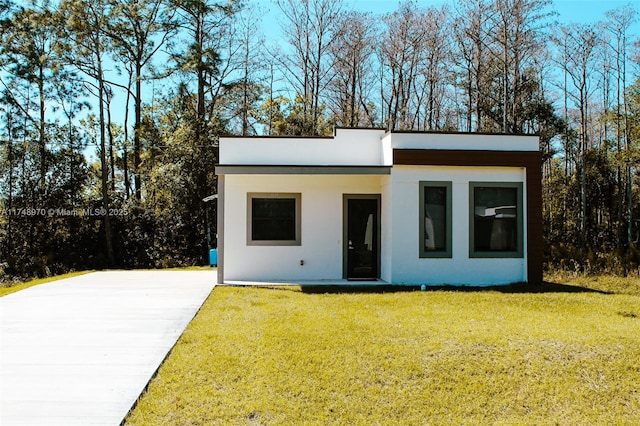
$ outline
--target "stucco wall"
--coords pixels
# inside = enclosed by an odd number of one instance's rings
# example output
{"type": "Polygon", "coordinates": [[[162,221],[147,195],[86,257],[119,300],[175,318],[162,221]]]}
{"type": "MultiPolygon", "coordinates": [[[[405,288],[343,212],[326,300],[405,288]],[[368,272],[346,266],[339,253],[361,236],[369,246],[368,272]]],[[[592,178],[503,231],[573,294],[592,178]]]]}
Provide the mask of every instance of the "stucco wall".
{"type": "MultiPolygon", "coordinates": [[[[267,176],[227,175],[225,181],[225,238],[224,281],[265,281],[338,280],[343,278],[343,194],[381,194],[381,280],[396,284],[415,284],[490,285],[526,281],[526,232],[524,232],[524,258],[469,258],[469,182],[525,182],[525,169],[488,167],[395,166],[390,176],[365,176],[271,175],[267,176]],[[301,193],[301,246],[246,246],[247,221],[247,192],[301,193]],[[419,258],[419,181],[452,181],[452,259],[419,258]]],[[[523,191],[523,223],[526,223],[526,190],[523,191]]]]}
{"type": "Polygon", "coordinates": [[[539,151],[539,138],[535,136],[484,134],[439,133],[406,132],[408,133],[399,132],[386,134],[383,141],[388,143],[393,149],[434,149],[457,150],[479,150],[502,151],[539,151]]]}
{"type": "MultiPolygon", "coordinates": [[[[220,164],[225,165],[353,165],[362,166],[385,165],[383,158],[383,145],[380,140],[384,135],[384,130],[368,129],[337,129],[335,137],[321,138],[288,138],[246,137],[220,138],[220,164]]],[[[391,158],[386,158],[390,165],[391,158]]]]}
{"type": "Polygon", "coordinates": [[[391,201],[393,196],[392,185],[392,179],[390,175],[381,180],[381,238],[380,242],[381,250],[381,274],[380,278],[388,283],[392,282],[393,261],[392,250],[392,232],[393,210],[391,201]]]}
{"type": "MultiPolygon", "coordinates": [[[[385,134],[383,129],[337,129],[335,136],[328,138],[220,138],[220,164],[225,175],[223,272],[225,280],[334,280],[343,278],[343,194],[381,194],[381,279],[394,284],[417,284],[488,285],[527,281],[527,190],[525,169],[518,167],[483,167],[468,164],[491,164],[512,165],[514,155],[538,153],[538,137],[529,136],[401,132],[385,134]],[[524,237],[522,258],[469,258],[469,184],[473,182],[523,182],[523,213],[524,237]],[[301,246],[246,246],[248,192],[301,193],[301,246]],[[452,258],[419,258],[419,181],[452,181],[452,214],[452,258]],[[224,171],[224,166],[392,166],[390,176],[340,175],[273,175],[269,174],[241,175],[224,171]],[[470,159],[470,152],[479,150],[476,160],[461,166],[411,166],[407,164],[458,164],[438,162],[445,156],[456,156],[456,149],[470,159]],[[492,162],[494,155],[500,158],[499,162],[492,162]],[[397,162],[395,154],[402,154],[397,162]]],[[[537,161],[523,160],[514,164],[532,169],[537,161]]],[[[532,252],[538,260],[536,239],[532,238],[532,252]]],[[[540,261],[532,262],[535,279],[540,261]]],[[[538,220],[531,214],[533,226],[539,230],[538,220]]]]}
{"type": "MultiPolygon", "coordinates": [[[[526,231],[525,229],[524,258],[469,258],[469,181],[488,182],[525,182],[525,170],[520,168],[415,166],[394,166],[390,178],[390,185],[387,189],[387,200],[394,206],[390,218],[388,212],[386,219],[391,230],[383,243],[383,248],[391,257],[389,263],[393,268],[382,278],[395,284],[418,284],[487,285],[526,281],[526,231]],[[419,181],[452,181],[452,259],[431,259],[419,258],[419,181]]],[[[526,191],[523,190],[523,221],[526,225],[526,191]]]]}
{"type": "Polygon", "coordinates": [[[381,181],[389,176],[359,176],[277,175],[227,175],[225,179],[224,228],[225,236],[224,245],[224,281],[260,281],[331,280],[342,279],[343,267],[343,194],[381,194],[381,181]],[[282,193],[301,193],[301,246],[246,246],[247,210],[247,193],[253,192],[282,193]],[[304,266],[300,265],[300,260],[304,260],[304,266]]]}

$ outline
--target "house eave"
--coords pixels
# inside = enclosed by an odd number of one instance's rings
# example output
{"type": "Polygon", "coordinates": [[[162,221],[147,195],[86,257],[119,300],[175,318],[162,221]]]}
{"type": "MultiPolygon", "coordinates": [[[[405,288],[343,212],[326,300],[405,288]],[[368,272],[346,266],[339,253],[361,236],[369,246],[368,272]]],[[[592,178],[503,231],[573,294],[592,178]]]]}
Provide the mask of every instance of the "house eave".
{"type": "Polygon", "coordinates": [[[234,174],[241,175],[308,175],[389,175],[392,167],[388,166],[333,165],[236,165],[219,165],[214,166],[216,175],[230,175],[234,174]]]}

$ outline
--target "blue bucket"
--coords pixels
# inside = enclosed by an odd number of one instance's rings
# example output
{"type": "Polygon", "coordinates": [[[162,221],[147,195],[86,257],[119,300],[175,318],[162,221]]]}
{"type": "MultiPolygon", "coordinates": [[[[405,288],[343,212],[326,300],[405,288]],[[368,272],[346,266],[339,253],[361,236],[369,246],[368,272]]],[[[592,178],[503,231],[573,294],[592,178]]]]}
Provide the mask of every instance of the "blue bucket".
{"type": "Polygon", "coordinates": [[[210,266],[217,266],[218,262],[218,250],[216,249],[210,249],[209,252],[209,262],[210,266]]]}

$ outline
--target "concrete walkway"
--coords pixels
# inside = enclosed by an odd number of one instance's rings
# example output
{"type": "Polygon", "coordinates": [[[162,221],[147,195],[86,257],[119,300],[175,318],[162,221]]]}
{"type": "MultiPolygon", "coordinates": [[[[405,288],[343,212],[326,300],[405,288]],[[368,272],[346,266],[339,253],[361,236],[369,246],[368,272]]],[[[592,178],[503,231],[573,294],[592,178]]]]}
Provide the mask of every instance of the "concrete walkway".
{"type": "Polygon", "coordinates": [[[103,425],[116,426],[120,424],[150,379],[216,284],[216,272],[206,271],[120,271],[98,272],[33,287],[0,298],[0,425],[103,425]]]}

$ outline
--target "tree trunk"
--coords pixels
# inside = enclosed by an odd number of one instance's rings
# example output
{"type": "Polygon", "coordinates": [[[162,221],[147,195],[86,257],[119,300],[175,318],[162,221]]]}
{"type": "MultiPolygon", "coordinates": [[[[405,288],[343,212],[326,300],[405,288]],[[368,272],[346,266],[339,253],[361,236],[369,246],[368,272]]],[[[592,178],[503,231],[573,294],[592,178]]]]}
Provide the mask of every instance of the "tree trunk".
{"type": "Polygon", "coordinates": [[[107,255],[107,262],[108,266],[114,266],[114,256],[112,244],[112,234],[110,217],[109,213],[110,205],[110,199],[108,185],[109,172],[106,157],[105,112],[104,114],[106,89],[105,88],[100,45],[96,45],[96,57],[98,84],[98,88],[100,141],[101,180],[101,189],[103,205],[103,221],[105,236],[105,244],[107,255]]]}
{"type": "Polygon", "coordinates": [[[141,201],[141,185],[142,185],[140,168],[141,162],[141,122],[142,118],[141,105],[142,102],[141,97],[141,80],[142,66],[139,60],[135,65],[136,88],[135,91],[136,92],[134,101],[135,103],[134,142],[134,188],[136,200],[141,201]]]}
{"type": "Polygon", "coordinates": [[[43,67],[39,67],[39,77],[38,81],[39,91],[39,114],[40,114],[39,131],[40,167],[40,181],[41,197],[45,196],[46,188],[47,160],[46,137],[45,112],[46,103],[44,85],[44,80],[45,80],[43,67]]]}
{"type": "Polygon", "coordinates": [[[109,212],[110,207],[108,187],[108,180],[109,176],[108,165],[106,159],[106,138],[104,105],[104,98],[105,92],[104,83],[100,70],[99,91],[99,117],[100,139],[101,184],[102,202],[102,214],[105,236],[105,245],[107,253],[107,266],[114,266],[114,257],[112,243],[112,237],[111,224],[109,212]]]}
{"type": "Polygon", "coordinates": [[[112,128],[111,123],[112,123],[111,116],[111,109],[110,111],[111,101],[109,96],[106,103],[107,115],[107,121],[106,125],[109,143],[109,159],[110,181],[111,191],[115,192],[115,165],[114,142],[114,137],[112,128]]]}
{"type": "MultiPolygon", "coordinates": [[[[125,113],[123,130],[124,128],[123,156],[123,176],[125,188],[125,199],[129,201],[131,194],[131,188],[129,176],[129,157],[128,153],[129,133],[129,108],[131,96],[130,90],[126,91],[125,113]]],[[[129,72],[128,88],[130,89],[131,86],[132,74],[133,73],[129,72]]]]}

